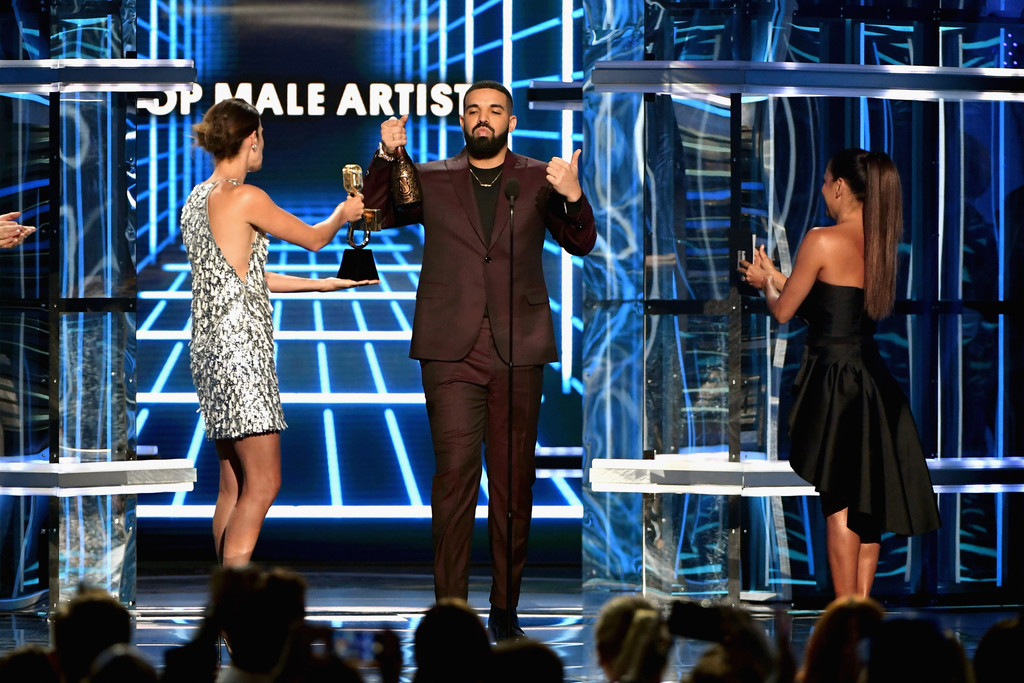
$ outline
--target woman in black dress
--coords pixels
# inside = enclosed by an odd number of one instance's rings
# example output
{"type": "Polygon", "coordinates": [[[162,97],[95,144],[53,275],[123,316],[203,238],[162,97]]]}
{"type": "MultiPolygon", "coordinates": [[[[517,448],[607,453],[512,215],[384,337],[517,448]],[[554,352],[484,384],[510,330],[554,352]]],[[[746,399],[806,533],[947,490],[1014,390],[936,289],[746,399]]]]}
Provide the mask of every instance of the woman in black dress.
{"type": "Polygon", "coordinates": [[[895,293],[898,245],[902,234],[902,196],[899,175],[891,159],[883,153],[852,149],[840,152],[828,163],[821,191],[833,226],[813,228],[804,238],[788,278],[776,269],[763,246],[738,268],[748,283],[764,291],[769,311],[782,324],[797,316],[806,321],[809,329],[803,360],[793,386],[794,404],[789,416],[791,443],[790,461],[794,470],[818,490],[826,520],[828,557],[836,596],[869,595],[874,578],[883,530],[908,536],[923,533],[939,527],[938,511],[919,436],[905,396],[883,362],[873,338],[875,321],[891,314],[895,293]]]}

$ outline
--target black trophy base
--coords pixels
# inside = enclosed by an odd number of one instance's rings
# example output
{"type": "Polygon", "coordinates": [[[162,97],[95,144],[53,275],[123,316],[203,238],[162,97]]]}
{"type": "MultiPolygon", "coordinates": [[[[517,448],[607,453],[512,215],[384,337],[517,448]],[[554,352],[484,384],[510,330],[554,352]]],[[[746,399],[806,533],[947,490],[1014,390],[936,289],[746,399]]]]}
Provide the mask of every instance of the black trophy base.
{"type": "Polygon", "coordinates": [[[356,281],[371,280],[378,280],[379,276],[374,261],[372,251],[368,249],[346,249],[343,254],[337,277],[343,279],[348,279],[356,281]]]}

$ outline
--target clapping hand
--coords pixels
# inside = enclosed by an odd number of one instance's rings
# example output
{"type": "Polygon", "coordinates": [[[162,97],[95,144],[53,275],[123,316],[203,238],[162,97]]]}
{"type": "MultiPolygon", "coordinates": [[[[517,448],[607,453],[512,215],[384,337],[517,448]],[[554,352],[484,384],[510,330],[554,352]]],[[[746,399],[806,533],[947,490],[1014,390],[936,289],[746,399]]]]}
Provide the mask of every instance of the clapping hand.
{"type": "Polygon", "coordinates": [[[764,289],[767,278],[771,277],[776,269],[767,254],[764,245],[760,245],[754,252],[752,261],[741,260],[737,269],[741,274],[745,282],[759,290],[764,289]]]}
{"type": "Polygon", "coordinates": [[[0,248],[11,248],[19,246],[24,243],[25,239],[35,232],[36,228],[28,226],[20,225],[16,220],[21,214],[21,212],[12,212],[4,214],[0,214],[0,248]]]}

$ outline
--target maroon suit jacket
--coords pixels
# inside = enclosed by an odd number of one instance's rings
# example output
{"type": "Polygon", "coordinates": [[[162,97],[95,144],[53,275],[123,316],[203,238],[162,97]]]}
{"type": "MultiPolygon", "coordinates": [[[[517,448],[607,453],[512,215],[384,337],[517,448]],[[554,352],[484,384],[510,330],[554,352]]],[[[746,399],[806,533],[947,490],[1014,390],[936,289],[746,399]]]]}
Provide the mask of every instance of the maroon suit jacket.
{"type": "Polygon", "coordinates": [[[515,343],[513,361],[516,365],[541,365],[558,359],[542,260],[546,231],[569,253],[582,256],[590,252],[597,238],[592,208],[584,197],[580,213],[571,219],[566,213],[563,199],[546,180],[546,163],[509,152],[505,158],[490,245],[485,244],[465,149],[455,157],[417,165],[423,193],[422,207],[411,212],[396,212],[390,196],[390,164],[375,156],[363,185],[365,207],[382,209],[382,227],[422,223],[425,231],[423,258],[416,300],[410,355],[413,359],[452,361],[464,359],[475,341],[487,310],[497,350],[506,363],[509,357],[509,274],[510,214],[504,188],[513,177],[520,182],[520,193],[515,202],[514,273],[515,343]]]}

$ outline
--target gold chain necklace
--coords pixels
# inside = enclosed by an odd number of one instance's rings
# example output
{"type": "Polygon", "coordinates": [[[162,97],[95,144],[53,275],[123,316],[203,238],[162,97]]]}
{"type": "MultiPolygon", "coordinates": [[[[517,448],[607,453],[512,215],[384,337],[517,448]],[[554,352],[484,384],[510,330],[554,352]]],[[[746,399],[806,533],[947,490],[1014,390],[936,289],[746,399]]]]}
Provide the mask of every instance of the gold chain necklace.
{"type": "Polygon", "coordinates": [[[503,171],[503,167],[499,167],[498,174],[492,179],[490,183],[484,183],[480,178],[474,171],[472,166],[469,167],[470,172],[473,176],[479,185],[484,188],[489,188],[493,186],[498,180],[501,176],[503,171]]]}

